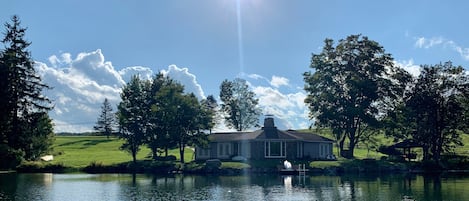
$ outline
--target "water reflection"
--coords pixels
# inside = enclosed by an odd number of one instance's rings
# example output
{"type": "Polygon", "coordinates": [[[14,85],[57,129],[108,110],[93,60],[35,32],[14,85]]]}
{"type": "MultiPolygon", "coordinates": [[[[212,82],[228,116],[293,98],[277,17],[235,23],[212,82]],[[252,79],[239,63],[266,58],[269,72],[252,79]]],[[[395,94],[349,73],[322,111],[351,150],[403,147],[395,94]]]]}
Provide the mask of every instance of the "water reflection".
{"type": "Polygon", "coordinates": [[[405,198],[419,200],[469,200],[465,187],[469,185],[469,176],[430,175],[373,175],[315,176],[291,176],[269,175],[235,176],[202,176],[184,175],[162,176],[158,175],[104,174],[0,174],[0,200],[237,200],[373,200],[400,200],[405,198]]]}

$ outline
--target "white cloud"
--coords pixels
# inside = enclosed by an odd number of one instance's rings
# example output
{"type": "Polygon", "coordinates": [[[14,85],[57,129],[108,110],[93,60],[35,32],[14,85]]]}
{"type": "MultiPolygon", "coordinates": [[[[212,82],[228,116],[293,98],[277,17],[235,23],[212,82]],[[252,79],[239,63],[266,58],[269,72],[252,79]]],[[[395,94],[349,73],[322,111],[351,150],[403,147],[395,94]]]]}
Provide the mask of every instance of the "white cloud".
{"type": "Polygon", "coordinates": [[[421,67],[418,65],[414,64],[414,63],[413,59],[409,59],[411,60],[394,61],[394,64],[401,68],[402,68],[411,74],[412,76],[417,77],[420,75],[421,71],[421,67]]]}
{"type": "Polygon", "coordinates": [[[416,40],[415,45],[416,47],[421,48],[425,48],[427,49],[432,47],[436,45],[439,45],[445,42],[446,40],[444,38],[440,37],[434,37],[429,39],[424,37],[418,37],[416,40]]]}
{"type": "MultiPolygon", "coordinates": [[[[54,101],[55,107],[50,113],[54,123],[56,132],[82,132],[91,131],[100,112],[100,108],[104,99],[108,98],[115,112],[117,105],[120,101],[120,94],[121,88],[132,75],[139,74],[142,78],[150,79],[154,72],[149,68],[141,66],[126,67],[121,70],[116,70],[110,61],[106,61],[100,49],[92,52],[80,53],[74,60],[69,53],[64,53],[58,56],[53,55],[48,59],[50,63],[36,62],[36,67],[44,82],[54,88],[43,92],[54,101]]],[[[264,114],[273,114],[276,119],[276,124],[280,129],[294,128],[292,129],[307,128],[309,124],[307,109],[303,101],[306,95],[301,89],[290,93],[284,93],[277,88],[270,87],[288,85],[288,79],[274,75],[270,81],[259,75],[254,74],[247,77],[268,81],[259,83],[249,83],[249,85],[257,95],[259,99],[259,105],[262,109],[264,114]]],[[[199,98],[204,98],[204,92],[201,86],[197,82],[196,76],[190,72],[188,68],[181,68],[171,64],[167,69],[160,71],[164,74],[184,85],[186,92],[192,92],[199,98]]],[[[221,122],[216,131],[229,131],[221,122]]]]}
{"type": "Polygon", "coordinates": [[[274,76],[276,75],[272,76],[272,78],[270,82],[271,85],[277,88],[281,86],[288,86],[289,82],[290,81],[286,78],[284,77],[274,76]]]}
{"type": "Polygon", "coordinates": [[[258,80],[256,79],[266,79],[262,76],[257,74],[249,74],[245,76],[247,76],[249,78],[258,80]]]}
{"type": "Polygon", "coordinates": [[[119,74],[126,83],[130,81],[131,77],[134,75],[139,75],[140,78],[148,80],[151,79],[154,74],[152,70],[149,68],[141,66],[131,66],[133,67],[128,67],[124,68],[118,72],[119,74]]]}
{"type": "MultiPolygon", "coordinates": [[[[115,69],[110,61],[106,61],[100,49],[95,51],[80,53],[74,60],[69,53],[64,53],[59,56],[53,55],[49,57],[50,67],[47,63],[36,62],[36,67],[44,82],[54,89],[43,92],[54,101],[55,106],[50,115],[55,125],[55,132],[78,132],[91,131],[99,114],[101,106],[105,98],[108,98],[115,112],[117,104],[121,101],[120,96],[121,88],[125,83],[129,81],[131,76],[137,74],[143,79],[149,79],[153,76],[153,72],[150,68],[139,66],[126,67],[119,71],[115,69]]],[[[192,92],[199,98],[204,98],[204,93],[200,85],[197,83],[195,75],[191,74],[187,68],[179,68],[175,65],[170,65],[167,70],[162,70],[163,73],[185,85],[186,92],[192,92]]]]}
{"type": "Polygon", "coordinates": [[[190,73],[188,68],[180,68],[173,64],[169,66],[167,70],[162,70],[163,75],[167,76],[173,79],[178,81],[182,84],[184,85],[185,91],[187,93],[194,93],[196,97],[200,100],[204,98],[205,98],[204,92],[203,91],[201,85],[197,83],[196,77],[194,74],[190,73]]]}
{"type": "Polygon", "coordinates": [[[468,60],[469,62],[469,48],[462,47],[460,46],[455,42],[451,40],[446,39],[442,37],[433,37],[431,38],[420,37],[416,38],[415,46],[419,48],[423,48],[427,49],[439,45],[444,47],[448,47],[457,52],[464,60],[468,60]]]}
{"type": "Polygon", "coordinates": [[[303,91],[299,91],[294,93],[283,93],[277,89],[269,87],[261,86],[253,86],[253,91],[259,99],[259,105],[264,115],[269,114],[274,115],[277,127],[284,129],[298,129],[307,128],[309,124],[307,108],[304,102],[306,95],[303,91]]]}

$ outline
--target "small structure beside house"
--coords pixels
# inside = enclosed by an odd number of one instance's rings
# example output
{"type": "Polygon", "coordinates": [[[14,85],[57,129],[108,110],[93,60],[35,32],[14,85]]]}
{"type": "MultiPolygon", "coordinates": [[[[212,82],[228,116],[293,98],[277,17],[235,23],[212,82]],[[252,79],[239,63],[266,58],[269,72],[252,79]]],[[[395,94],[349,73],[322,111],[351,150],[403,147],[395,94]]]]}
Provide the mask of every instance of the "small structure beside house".
{"type": "Polygon", "coordinates": [[[273,117],[269,116],[264,119],[264,126],[259,130],[251,132],[240,132],[218,133],[214,133],[209,136],[209,143],[208,147],[196,147],[195,160],[220,159],[224,160],[241,159],[257,160],[280,159],[287,159],[291,160],[300,159],[327,160],[332,158],[333,140],[315,134],[300,132],[293,130],[280,130],[275,126],[273,117]]]}

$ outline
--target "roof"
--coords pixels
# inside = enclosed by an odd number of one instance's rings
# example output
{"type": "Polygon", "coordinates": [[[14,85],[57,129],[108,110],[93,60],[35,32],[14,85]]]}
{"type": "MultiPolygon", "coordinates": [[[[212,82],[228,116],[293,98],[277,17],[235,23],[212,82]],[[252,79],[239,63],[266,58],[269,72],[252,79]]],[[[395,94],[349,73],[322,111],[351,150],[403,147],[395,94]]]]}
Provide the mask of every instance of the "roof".
{"type": "Polygon", "coordinates": [[[332,143],[333,140],[311,133],[306,133],[300,132],[293,130],[279,130],[275,128],[264,128],[251,132],[238,132],[218,133],[214,133],[209,136],[209,140],[213,142],[227,142],[234,141],[255,140],[286,140],[312,142],[325,142],[332,143]]]}
{"type": "Polygon", "coordinates": [[[411,148],[422,147],[421,143],[416,142],[411,139],[407,139],[403,141],[395,144],[390,147],[397,148],[411,148]]]}

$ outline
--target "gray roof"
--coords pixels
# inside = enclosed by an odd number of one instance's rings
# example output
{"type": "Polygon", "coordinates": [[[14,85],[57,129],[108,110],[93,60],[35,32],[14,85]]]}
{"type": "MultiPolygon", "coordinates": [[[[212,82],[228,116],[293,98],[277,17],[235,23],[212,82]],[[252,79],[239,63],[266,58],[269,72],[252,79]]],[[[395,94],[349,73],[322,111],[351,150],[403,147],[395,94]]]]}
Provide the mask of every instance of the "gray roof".
{"type": "Polygon", "coordinates": [[[233,141],[256,140],[267,140],[271,139],[299,141],[312,142],[328,142],[332,144],[333,140],[311,133],[306,133],[300,132],[293,130],[285,130],[287,131],[279,130],[275,128],[264,128],[251,132],[236,132],[218,133],[214,133],[209,136],[209,140],[213,142],[228,142],[233,141]]]}

